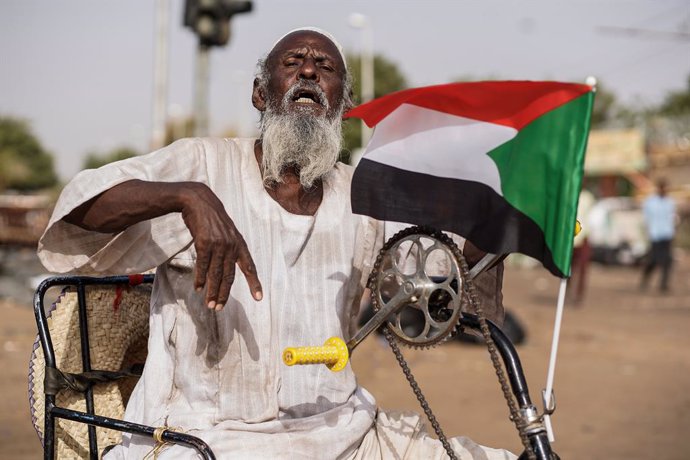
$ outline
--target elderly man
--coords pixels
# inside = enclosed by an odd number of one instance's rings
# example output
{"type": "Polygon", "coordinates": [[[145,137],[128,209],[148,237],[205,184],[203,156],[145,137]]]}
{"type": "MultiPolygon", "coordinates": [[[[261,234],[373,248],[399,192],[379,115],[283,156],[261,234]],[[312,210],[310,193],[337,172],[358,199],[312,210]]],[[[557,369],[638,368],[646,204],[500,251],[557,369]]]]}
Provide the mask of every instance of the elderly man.
{"type": "MultiPolygon", "coordinates": [[[[348,198],[352,169],[337,162],[340,147],[342,114],[350,107],[350,82],[341,48],[328,33],[313,28],[294,31],[280,39],[259,66],[251,101],[261,113],[261,139],[186,139],[150,154],[81,173],[65,188],[38,249],[46,268],[56,272],[134,273],[157,267],[150,317],[149,359],[127,407],[126,419],[150,425],[175,427],[205,439],[219,458],[310,458],[314,459],[441,458],[446,454],[438,441],[426,435],[417,416],[386,413],[377,409],[373,396],[357,384],[351,367],[334,374],[323,366],[289,368],[280,363],[281,350],[287,345],[321,343],[329,336],[348,336],[375,253],[383,241],[383,224],[352,213],[348,198]]],[[[111,451],[106,458],[142,458],[153,449],[152,440],[133,436],[111,451]]],[[[451,441],[461,458],[514,458],[512,454],[482,447],[463,437],[451,441]]],[[[158,458],[187,458],[194,453],[177,445],[163,450],[158,458]]]]}

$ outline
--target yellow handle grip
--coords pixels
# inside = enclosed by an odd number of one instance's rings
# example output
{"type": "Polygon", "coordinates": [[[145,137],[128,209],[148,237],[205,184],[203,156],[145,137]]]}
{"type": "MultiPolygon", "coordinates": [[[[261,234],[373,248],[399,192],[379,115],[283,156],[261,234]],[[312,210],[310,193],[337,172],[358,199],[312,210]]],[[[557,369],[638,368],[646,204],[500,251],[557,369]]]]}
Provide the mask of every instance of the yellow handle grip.
{"type": "Polygon", "coordinates": [[[347,346],[343,340],[337,337],[331,337],[321,346],[289,347],[284,350],[282,355],[284,363],[289,366],[311,364],[324,364],[332,371],[336,372],[344,369],[347,364],[349,357],[349,352],[347,346]]]}

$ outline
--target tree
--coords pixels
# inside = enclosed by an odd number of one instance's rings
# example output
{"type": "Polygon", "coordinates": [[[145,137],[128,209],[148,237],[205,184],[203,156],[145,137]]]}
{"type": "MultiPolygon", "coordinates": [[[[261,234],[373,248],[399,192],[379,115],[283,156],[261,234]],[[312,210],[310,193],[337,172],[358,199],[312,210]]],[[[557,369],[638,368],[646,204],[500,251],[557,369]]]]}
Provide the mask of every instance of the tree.
{"type": "Polygon", "coordinates": [[[189,137],[194,135],[195,127],[194,117],[189,116],[181,118],[170,118],[166,123],[165,128],[164,145],[168,145],[179,139],[189,137]]]}
{"type": "Polygon", "coordinates": [[[133,157],[139,154],[136,150],[128,147],[120,147],[104,154],[93,152],[88,154],[85,159],[83,165],[83,169],[95,169],[112,162],[118,161],[133,157]]]}
{"type": "Polygon", "coordinates": [[[663,102],[658,110],[659,114],[668,116],[689,115],[690,113],[690,74],[687,81],[687,86],[685,90],[671,92],[667,94],[663,102]]]}
{"type": "Polygon", "coordinates": [[[453,82],[461,83],[468,82],[491,81],[502,80],[506,79],[499,76],[501,75],[496,74],[476,75],[468,73],[464,74],[458,76],[453,79],[453,82]]]}
{"type": "Polygon", "coordinates": [[[23,191],[32,191],[53,186],[57,183],[57,177],[54,168],[52,155],[44,148],[38,139],[33,133],[27,121],[13,117],[0,117],[0,190],[7,188],[23,191]]]}
{"type": "Polygon", "coordinates": [[[600,128],[611,122],[617,115],[616,95],[599,82],[596,84],[596,92],[594,100],[594,104],[591,117],[591,124],[592,128],[600,128]]]}
{"type": "MultiPolygon", "coordinates": [[[[376,98],[397,91],[407,88],[406,79],[396,64],[385,57],[381,55],[375,55],[374,60],[374,97],[376,98]]],[[[343,130],[343,151],[341,154],[341,161],[349,162],[350,154],[353,150],[361,147],[361,125],[360,120],[356,119],[344,121],[343,130]]],[[[361,61],[359,56],[355,55],[347,55],[348,66],[354,79],[353,91],[355,103],[360,103],[361,86],[360,82],[361,68],[361,61]]]]}
{"type": "Polygon", "coordinates": [[[690,126],[690,76],[688,76],[687,86],[686,90],[674,91],[667,93],[664,99],[659,106],[655,107],[650,111],[647,129],[647,140],[650,145],[665,146],[675,145],[678,150],[688,151],[688,126],[690,126]]]}

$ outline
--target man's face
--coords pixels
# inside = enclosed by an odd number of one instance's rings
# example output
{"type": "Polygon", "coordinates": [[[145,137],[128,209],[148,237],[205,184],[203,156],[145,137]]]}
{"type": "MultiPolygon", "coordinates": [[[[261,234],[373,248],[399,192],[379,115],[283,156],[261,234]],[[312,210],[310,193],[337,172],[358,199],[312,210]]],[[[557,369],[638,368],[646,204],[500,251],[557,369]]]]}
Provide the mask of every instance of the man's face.
{"type": "Polygon", "coordinates": [[[279,112],[303,112],[331,118],[338,115],[343,101],[343,89],[346,70],[339,51],[329,39],[319,33],[308,31],[299,31],[289,35],[278,43],[267,58],[267,64],[270,76],[267,87],[266,102],[279,112]]]}

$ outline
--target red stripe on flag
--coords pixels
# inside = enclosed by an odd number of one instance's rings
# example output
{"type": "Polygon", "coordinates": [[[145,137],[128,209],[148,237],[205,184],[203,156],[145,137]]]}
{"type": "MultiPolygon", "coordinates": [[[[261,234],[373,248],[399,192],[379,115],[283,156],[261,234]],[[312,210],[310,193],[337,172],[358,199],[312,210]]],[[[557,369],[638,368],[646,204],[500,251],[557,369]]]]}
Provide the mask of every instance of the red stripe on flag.
{"type": "Polygon", "coordinates": [[[361,105],[348,112],[345,117],[355,117],[363,119],[369,127],[373,127],[401,105],[406,103],[458,116],[502,125],[520,129],[543,114],[560,106],[592,90],[589,85],[554,82],[511,81],[490,81],[486,82],[456,83],[409,89],[390,94],[361,105]]]}

